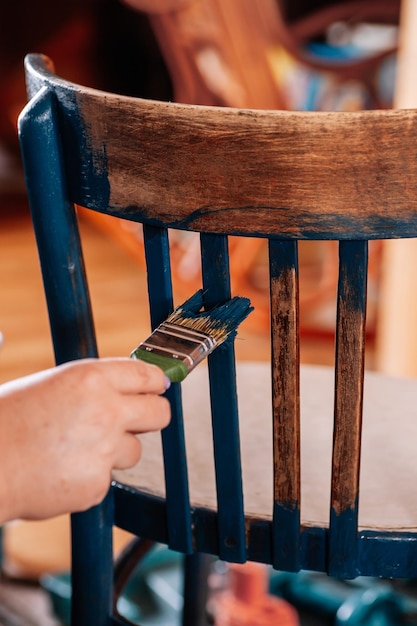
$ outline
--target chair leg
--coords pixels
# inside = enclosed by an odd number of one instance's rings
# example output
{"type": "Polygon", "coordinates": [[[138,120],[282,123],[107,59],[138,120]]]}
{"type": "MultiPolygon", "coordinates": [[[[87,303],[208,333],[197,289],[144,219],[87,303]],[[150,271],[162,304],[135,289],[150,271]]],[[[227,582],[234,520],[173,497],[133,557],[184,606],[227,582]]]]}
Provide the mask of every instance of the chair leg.
{"type": "Polygon", "coordinates": [[[182,626],[208,626],[206,609],[208,586],[208,578],[210,566],[214,559],[209,555],[197,553],[184,556],[184,602],[182,626]]]}
{"type": "Polygon", "coordinates": [[[112,495],[110,492],[101,505],[94,507],[86,512],[73,514],[71,526],[72,534],[72,583],[71,626],[106,626],[109,622],[109,618],[111,611],[111,598],[113,582],[112,534],[113,512],[112,495]]]}

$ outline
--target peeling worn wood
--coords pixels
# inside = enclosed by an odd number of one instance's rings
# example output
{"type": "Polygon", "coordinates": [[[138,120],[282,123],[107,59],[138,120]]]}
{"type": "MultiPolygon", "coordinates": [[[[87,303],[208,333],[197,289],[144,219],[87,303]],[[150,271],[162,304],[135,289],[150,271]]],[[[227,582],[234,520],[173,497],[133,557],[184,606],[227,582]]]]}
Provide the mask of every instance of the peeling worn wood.
{"type": "MultiPolygon", "coordinates": [[[[334,232],[348,238],[362,226],[364,237],[389,236],[412,214],[416,213],[417,165],[415,150],[417,131],[417,113],[381,112],[349,114],[268,112],[194,108],[190,117],[190,110],[181,106],[168,107],[164,104],[136,103],[127,116],[121,116],[117,102],[110,102],[106,114],[104,136],[97,137],[91,151],[95,155],[103,144],[113,168],[107,173],[110,186],[109,205],[116,208],[127,207],[172,226],[186,224],[195,229],[217,232],[231,228],[237,233],[249,233],[251,219],[256,211],[258,233],[306,237],[313,233],[327,235],[334,232]],[[146,160],[141,160],[141,145],[147,145],[146,160]]],[[[97,115],[93,100],[86,98],[80,106],[87,125],[89,117],[97,115]]]]}
{"type": "Polygon", "coordinates": [[[298,277],[294,259],[289,259],[287,254],[294,255],[292,242],[270,242],[271,266],[271,309],[273,380],[273,427],[274,449],[274,500],[283,506],[293,507],[298,506],[300,498],[300,411],[299,386],[298,291],[298,277]],[[277,252],[281,254],[279,259],[277,252]]]}
{"type": "Polygon", "coordinates": [[[298,572],[300,555],[300,375],[299,348],[299,313],[297,251],[297,242],[271,240],[269,244],[270,264],[270,275],[272,363],[273,451],[273,479],[274,497],[273,520],[273,563],[275,568],[298,572]]]}
{"type": "MultiPolygon", "coordinates": [[[[66,157],[72,166],[71,191],[77,204],[96,206],[96,202],[79,184],[79,172],[88,172],[94,187],[101,190],[99,208],[104,211],[142,219],[155,224],[213,232],[231,231],[236,234],[252,232],[251,220],[256,213],[257,233],[302,238],[386,238],[411,235],[417,223],[417,111],[366,111],[341,113],[244,110],[145,101],[107,94],[103,103],[101,92],[63,85],[55,89],[59,104],[70,114],[64,131],[71,134],[71,148],[66,157]],[[87,146],[84,134],[79,131],[80,123],[86,129],[94,128],[87,146]],[[76,119],[74,113],[78,106],[81,117],[76,119]]],[[[39,76],[33,71],[33,83],[39,82],[39,76]]],[[[38,66],[39,75],[45,71],[38,66]]]]}
{"type": "Polygon", "coordinates": [[[348,508],[354,508],[358,497],[359,483],[360,448],[363,393],[364,361],[365,353],[366,295],[367,243],[345,242],[341,247],[341,263],[339,279],[338,312],[336,335],[335,427],[334,438],[332,498],[332,507],[338,515],[348,508]]]}
{"type": "Polygon", "coordinates": [[[335,401],[332,469],[331,502],[329,544],[329,570],[333,575],[348,578],[356,575],[354,568],[357,544],[359,492],[363,397],[365,346],[366,302],[367,274],[367,242],[340,242],[340,253],[337,321],[336,330],[335,401]]]}

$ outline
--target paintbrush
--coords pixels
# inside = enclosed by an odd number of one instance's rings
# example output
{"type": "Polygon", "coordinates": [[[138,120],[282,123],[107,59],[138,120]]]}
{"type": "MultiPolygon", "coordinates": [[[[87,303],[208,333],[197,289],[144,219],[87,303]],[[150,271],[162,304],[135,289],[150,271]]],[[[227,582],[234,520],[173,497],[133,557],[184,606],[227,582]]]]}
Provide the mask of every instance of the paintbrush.
{"type": "Polygon", "coordinates": [[[249,314],[253,309],[248,298],[236,296],[226,302],[207,311],[202,311],[203,305],[203,292],[200,290],[171,313],[167,319],[154,330],[152,334],[131,353],[132,358],[139,359],[159,366],[172,382],[180,382],[206,357],[217,347],[233,339],[236,334],[238,326],[249,314]]]}

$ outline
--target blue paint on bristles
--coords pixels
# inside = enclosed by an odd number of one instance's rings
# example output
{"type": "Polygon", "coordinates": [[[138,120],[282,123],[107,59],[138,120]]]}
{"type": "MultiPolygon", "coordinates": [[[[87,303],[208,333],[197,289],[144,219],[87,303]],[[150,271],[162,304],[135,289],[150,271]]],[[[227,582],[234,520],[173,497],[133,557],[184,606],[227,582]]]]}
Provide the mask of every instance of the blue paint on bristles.
{"type": "Polygon", "coordinates": [[[157,365],[163,369],[172,382],[182,381],[194,367],[219,346],[231,341],[236,335],[238,326],[250,313],[253,309],[248,298],[236,296],[222,304],[214,307],[208,311],[202,310],[204,305],[203,291],[199,290],[185,302],[174,310],[167,319],[155,329],[153,333],[132,352],[131,356],[157,365]]]}
{"type": "Polygon", "coordinates": [[[213,336],[216,340],[217,346],[227,341],[231,341],[236,335],[238,327],[253,310],[249,299],[245,297],[236,296],[222,304],[214,307],[207,311],[203,311],[203,291],[199,290],[185,302],[174,310],[174,311],[167,319],[167,321],[194,329],[213,336]]]}

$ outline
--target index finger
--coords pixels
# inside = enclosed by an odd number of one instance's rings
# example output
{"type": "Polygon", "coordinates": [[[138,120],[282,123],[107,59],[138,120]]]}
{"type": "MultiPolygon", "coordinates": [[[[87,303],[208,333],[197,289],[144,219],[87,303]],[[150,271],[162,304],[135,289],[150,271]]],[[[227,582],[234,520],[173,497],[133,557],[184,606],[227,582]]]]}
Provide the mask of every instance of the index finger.
{"type": "Polygon", "coordinates": [[[111,385],[116,389],[122,393],[131,394],[149,393],[162,394],[169,387],[169,383],[163,371],[157,366],[138,360],[133,359],[126,357],[116,357],[114,358],[103,358],[98,360],[98,364],[103,368],[103,372],[111,385]]]}

